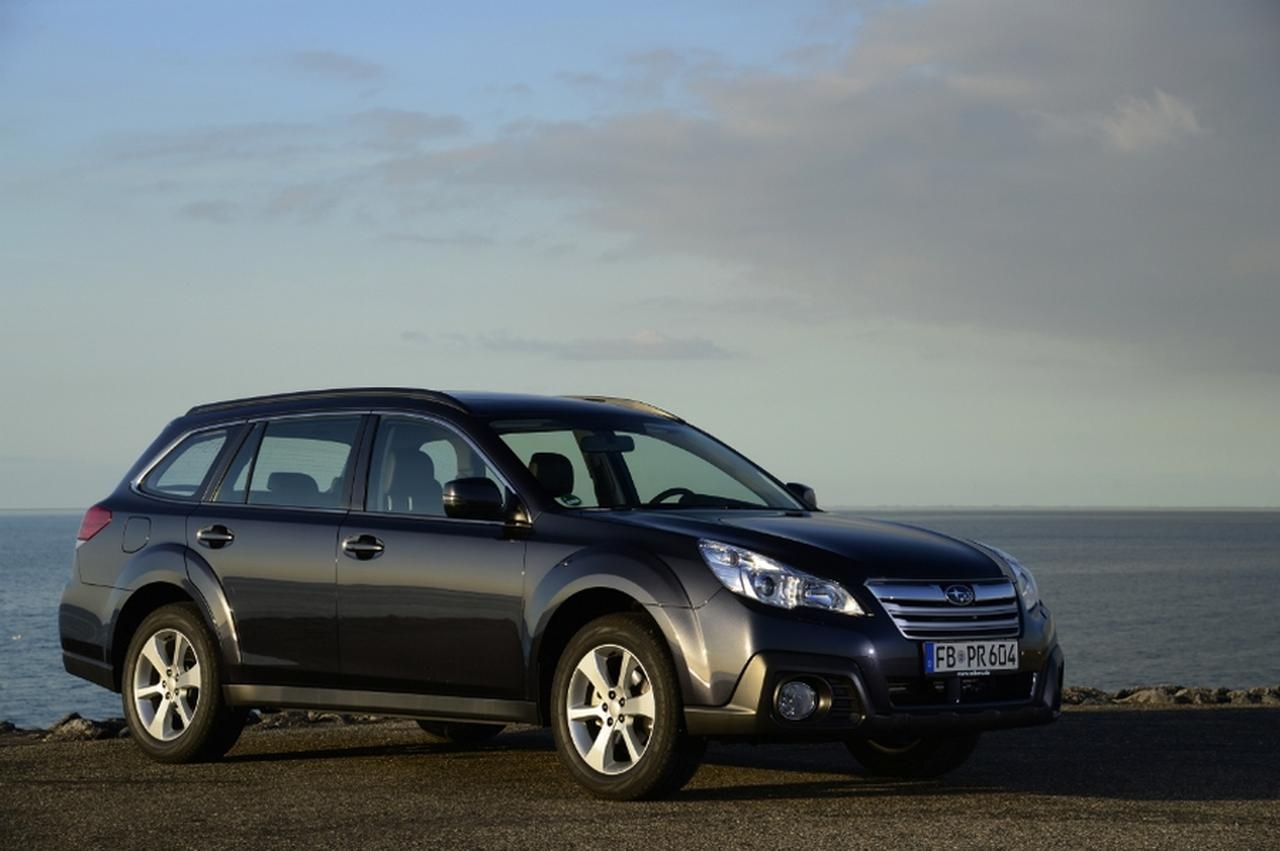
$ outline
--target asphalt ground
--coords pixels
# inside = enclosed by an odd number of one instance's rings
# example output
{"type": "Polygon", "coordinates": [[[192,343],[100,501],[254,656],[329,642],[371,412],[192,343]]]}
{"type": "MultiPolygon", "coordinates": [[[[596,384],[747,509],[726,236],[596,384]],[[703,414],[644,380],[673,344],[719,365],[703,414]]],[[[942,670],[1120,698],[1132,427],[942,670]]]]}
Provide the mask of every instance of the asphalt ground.
{"type": "Polygon", "coordinates": [[[46,744],[12,736],[0,745],[0,849],[83,848],[199,849],[456,847],[463,848],[584,848],[625,851],[680,848],[1191,848],[1280,849],[1280,709],[1276,708],[1072,709],[1050,727],[987,734],[967,766],[941,780],[912,782],[860,778],[842,745],[712,745],[695,779],[671,801],[620,803],[592,800],[567,778],[544,730],[514,727],[480,750],[429,743],[413,722],[248,731],[223,762],[171,767],[150,762],[127,740],[46,744]]]}

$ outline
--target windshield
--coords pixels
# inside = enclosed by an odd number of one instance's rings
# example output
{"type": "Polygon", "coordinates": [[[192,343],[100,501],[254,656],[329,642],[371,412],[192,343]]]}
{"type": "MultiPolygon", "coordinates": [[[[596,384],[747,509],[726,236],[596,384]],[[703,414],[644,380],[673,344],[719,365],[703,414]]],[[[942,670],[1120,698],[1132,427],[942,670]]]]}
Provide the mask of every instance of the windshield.
{"type": "Polygon", "coordinates": [[[616,421],[593,419],[578,421],[552,420],[509,420],[493,422],[491,426],[533,474],[543,488],[562,506],[574,508],[704,508],[800,510],[804,508],[790,493],[744,457],[692,427],[679,422],[633,418],[616,421]]]}

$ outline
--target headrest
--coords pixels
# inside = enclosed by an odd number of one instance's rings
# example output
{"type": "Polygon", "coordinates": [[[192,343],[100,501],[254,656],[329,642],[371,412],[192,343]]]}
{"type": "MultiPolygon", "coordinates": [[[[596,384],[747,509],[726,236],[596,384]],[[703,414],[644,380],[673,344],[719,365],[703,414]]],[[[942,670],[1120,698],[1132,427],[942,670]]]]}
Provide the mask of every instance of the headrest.
{"type": "Polygon", "coordinates": [[[418,428],[398,429],[392,432],[391,445],[391,451],[395,454],[412,451],[419,451],[424,443],[424,437],[418,428]]]}
{"type": "Polygon", "coordinates": [[[574,474],[572,466],[568,458],[562,454],[547,452],[533,453],[529,465],[530,471],[543,487],[554,497],[560,497],[572,493],[574,486],[574,474]]]}
{"type": "Polygon", "coordinates": [[[267,483],[268,491],[292,500],[319,497],[319,486],[312,477],[304,473],[286,472],[279,471],[270,473],[267,483]]]}
{"type": "Polygon", "coordinates": [[[429,456],[416,449],[406,449],[395,452],[392,457],[393,467],[393,475],[397,476],[412,475],[422,476],[434,479],[435,474],[433,461],[429,456]]]}

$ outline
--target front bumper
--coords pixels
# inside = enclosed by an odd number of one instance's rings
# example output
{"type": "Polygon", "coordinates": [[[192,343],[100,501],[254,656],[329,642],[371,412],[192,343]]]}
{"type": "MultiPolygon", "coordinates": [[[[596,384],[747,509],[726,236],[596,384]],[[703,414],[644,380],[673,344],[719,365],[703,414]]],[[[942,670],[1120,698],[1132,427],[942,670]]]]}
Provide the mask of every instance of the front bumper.
{"type": "Polygon", "coordinates": [[[924,676],[920,642],[905,639],[884,616],[843,620],[839,617],[799,620],[744,606],[733,599],[718,598],[718,610],[700,613],[712,669],[730,669],[734,654],[748,653],[731,685],[720,679],[722,699],[709,706],[686,701],[685,728],[692,735],[785,738],[840,738],[852,733],[879,735],[894,733],[938,734],[982,731],[1050,723],[1059,715],[1064,663],[1049,612],[1042,606],[1022,616],[1018,671],[978,677],[924,676]],[[775,695],[782,684],[796,678],[809,682],[819,693],[818,710],[811,718],[798,722],[785,721],[774,710],[775,695]]]}
{"type": "Polygon", "coordinates": [[[752,659],[727,705],[716,707],[688,706],[685,710],[686,731],[693,735],[814,738],[837,737],[856,731],[864,734],[973,732],[1052,723],[1060,712],[1063,665],[1061,649],[1055,647],[1041,670],[1024,679],[1031,684],[1030,694],[1019,700],[965,702],[943,702],[927,706],[876,706],[866,676],[855,664],[839,658],[775,652],[759,654],[752,659]],[[774,710],[774,694],[783,683],[798,678],[815,685],[820,695],[819,708],[813,717],[801,722],[785,722],[774,710]]]}

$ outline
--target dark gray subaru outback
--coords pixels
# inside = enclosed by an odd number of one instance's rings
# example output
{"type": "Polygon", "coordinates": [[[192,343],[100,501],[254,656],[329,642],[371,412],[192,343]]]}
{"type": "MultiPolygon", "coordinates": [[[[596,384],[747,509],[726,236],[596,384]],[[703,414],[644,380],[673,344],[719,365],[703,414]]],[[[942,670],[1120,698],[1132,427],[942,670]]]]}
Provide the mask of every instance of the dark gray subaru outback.
{"type": "Polygon", "coordinates": [[[481,741],[513,722],[550,725],[567,771],[597,796],[627,799],[668,794],[691,777],[707,737],[841,741],[871,774],[934,776],[962,764],[982,731],[1047,723],[1058,714],[1063,666],[1052,620],[1028,571],[1006,552],[916,528],[823,514],[808,487],[780,482],[706,433],[651,405],[605,397],[562,398],[399,389],[346,389],[262,397],[197,406],[165,428],[109,497],[88,510],[79,533],[75,569],[59,610],[66,670],[120,693],[135,742],[155,760],[178,762],[217,758],[233,745],[251,707],[299,707],[415,717],[428,733],[455,741],[481,741]]]}

